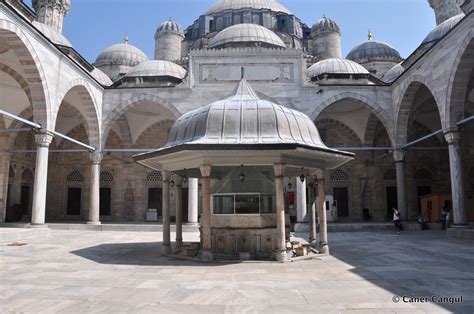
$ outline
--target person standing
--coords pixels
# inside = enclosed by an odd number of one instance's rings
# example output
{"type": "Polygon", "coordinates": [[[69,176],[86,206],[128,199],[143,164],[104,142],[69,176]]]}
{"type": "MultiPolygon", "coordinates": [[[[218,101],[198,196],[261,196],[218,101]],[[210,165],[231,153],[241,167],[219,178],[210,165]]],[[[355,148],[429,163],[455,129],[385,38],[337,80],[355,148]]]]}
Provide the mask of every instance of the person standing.
{"type": "Polygon", "coordinates": [[[395,228],[398,230],[397,233],[399,235],[400,235],[400,231],[402,231],[402,227],[400,217],[400,213],[398,209],[397,208],[393,208],[393,220],[395,228]]]}

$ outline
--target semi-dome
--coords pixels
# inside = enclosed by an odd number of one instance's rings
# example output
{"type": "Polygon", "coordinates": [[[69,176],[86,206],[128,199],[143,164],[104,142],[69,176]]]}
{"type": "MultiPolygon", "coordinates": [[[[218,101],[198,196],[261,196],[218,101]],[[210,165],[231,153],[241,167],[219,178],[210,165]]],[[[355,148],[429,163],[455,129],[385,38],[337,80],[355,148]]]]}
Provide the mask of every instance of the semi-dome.
{"type": "Polygon", "coordinates": [[[378,61],[394,61],[398,62],[402,61],[400,54],[395,48],[388,44],[384,42],[371,39],[369,34],[369,40],[360,44],[353,48],[347,56],[347,59],[357,62],[378,61]]]}
{"type": "Polygon", "coordinates": [[[333,58],[320,61],[312,66],[306,70],[306,74],[311,78],[316,77],[323,74],[369,74],[366,68],[359,64],[355,62],[346,59],[333,58]]]}
{"type": "Polygon", "coordinates": [[[91,74],[98,82],[104,86],[110,86],[114,83],[113,82],[107,74],[106,74],[101,70],[95,67],[91,73],[91,74]]]}
{"type": "Polygon", "coordinates": [[[425,44],[432,42],[438,41],[440,39],[447,33],[464,18],[465,14],[461,14],[454,16],[440,24],[430,32],[424,40],[423,39],[422,45],[425,44]]]}
{"type": "Polygon", "coordinates": [[[254,24],[238,24],[227,28],[218,33],[218,34],[209,40],[209,48],[216,48],[226,46],[232,44],[252,44],[257,43],[265,46],[286,48],[285,44],[279,36],[272,31],[262,26],[254,24]]]}
{"type": "Polygon", "coordinates": [[[323,18],[318,20],[313,26],[311,32],[316,34],[319,33],[332,32],[336,32],[341,33],[340,27],[338,25],[335,21],[325,16],[323,18]]]}
{"type": "Polygon", "coordinates": [[[251,9],[262,10],[267,10],[275,12],[280,12],[288,14],[292,14],[286,7],[281,4],[276,0],[219,0],[216,4],[210,7],[203,15],[209,15],[221,12],[228,10],[251,9]]]}
{"type": "Polygon", "coordinates": [[[148,60],[148,58],[144,52],[134,46],[129,44],[127,42],[122,44],[116,44],[109,47],[102,51],[96,60],[94,64],[96,66],[116,65],[120,65],[135,66],[140,63],[148,60]]]}
{"type": "Polygon", "coordinates": [[[163,22],[157,29],[156,33],[163,32],[172,32],[176,33],[180,35],[184,35],[184,33],[182,27],[177,23],[171,20],[170,20],[163,22]]]}
{"type": "Polygon", "coordinates": [[[175,78],[179,79],[183,79],[186,75],[186,70],[182,67],[172,62],[160,60],[153,60],[149,61],[146,61],[139,64],[124,76],[127,77],[162,77],[166,76],[175,78]]]}
{"type": "Polygon", "coordinates": [[[73,47],[73,46],[70,42],[64,35],[45,24],[35,21],[33,21],[33,25],[50,40],[55,44],[64,46],[69,47],[73,47]]]}
{"type": "Polygon", "coordinates": [[[405,70],[401,63],[399,63],[394,66],[388,71],[387,71],[383,77],[383,81],[390,83],[396,80],[404,71],[405,70]]]}

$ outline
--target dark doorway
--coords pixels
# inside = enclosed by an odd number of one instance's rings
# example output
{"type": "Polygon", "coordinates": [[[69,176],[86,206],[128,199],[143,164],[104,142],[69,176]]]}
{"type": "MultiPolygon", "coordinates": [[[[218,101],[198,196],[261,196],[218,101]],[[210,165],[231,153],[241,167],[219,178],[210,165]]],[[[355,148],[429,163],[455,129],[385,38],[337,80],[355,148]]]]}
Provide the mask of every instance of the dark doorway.
{"type": "Polygon", "coordinates": [[[28,215],[29,211],[30,203],[30,193],[31,189],[30,186],[22,186],[21,189],[21,208],[23,215],[28,215]]]}
{"type": "Polygon", "coordinates": [[[100,188],[100,216],[110,216],[111,214],[111,188],[100,188]]]}
{"type": "Polygon", "coordinates": [[[11,205],[11,185],[9,182],[7,189],[8,189],[7,192],[7,203],[6,201],[7,207],[13,205],[12,203],[11,205]]]}
{"type": "Polygon", "coordinates": [[[80,215],[81,207],[81,188],[68,188],[67,209],[67,215],[70,216],[78,216],[80,215]]]}
{"type": "Polygon", "coordinates": [[[183,188],[182,191],[182,206],[183,222],[188,222],[188,188],[183,188]]]}
{"type": "Polygon", "coordinates": [[[421,210],[421,197],[427,195],[431,194],[432,193],[432,189],[431,186],[419,186],[417,187],[418,205],[418,211],[420,214],[421,210]]]}
{"type": "Polygon", "coordinates": [[[162,217],[162,189],[160,188],[149,188],[148,191],[148,209],[157,209],[158,217],[162,217]]]}
{"type": "Polygon", "coordinates": [[[346,187],[336,187],[333,189],[333,193],[334,199],[337,203],[337,207],[338,217],[348,217],[349,215],[349,205],[348,192],[348,188],[346,187]]]}
{"type": "Polygon", "coordinates": [[[397,208],[398,206],[397,192],[397,188],[395,187],[386,187],[386,191],[387,209],[387,219],[392,220],[393,216],[393,208],[397,208]]]}

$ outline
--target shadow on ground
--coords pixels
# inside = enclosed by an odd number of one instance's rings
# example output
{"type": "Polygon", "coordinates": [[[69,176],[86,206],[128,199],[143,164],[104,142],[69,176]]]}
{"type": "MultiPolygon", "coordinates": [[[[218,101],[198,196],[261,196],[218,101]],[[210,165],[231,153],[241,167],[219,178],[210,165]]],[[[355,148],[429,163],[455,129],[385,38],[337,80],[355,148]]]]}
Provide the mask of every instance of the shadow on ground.
{"type": "Polygon", "coordinates": [[[474,313],[474,243],[471,241],[448,238],[443,231],[427,231],[425,232],[405,232],[399,236],[392,232],[380,233],[337,233],[337,241],[330,242],[332,256],[344,262],[353,266],[352,272],[388,291],[392,292],[394,296],[427,297],[435,296],[448,297],[463,296],[463,304],[436,303],[448,311],[459,313],[474,313]]]}

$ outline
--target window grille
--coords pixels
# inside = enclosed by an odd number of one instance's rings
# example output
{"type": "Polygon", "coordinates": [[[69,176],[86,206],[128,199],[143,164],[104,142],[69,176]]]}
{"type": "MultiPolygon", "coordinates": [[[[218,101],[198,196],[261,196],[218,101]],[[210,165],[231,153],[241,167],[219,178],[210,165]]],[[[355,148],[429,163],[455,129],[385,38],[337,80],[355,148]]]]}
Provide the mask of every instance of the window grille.
{"type": "Polygon", "coordinates": [[[100,174],[100,182],[103,183],[108,183],[113,182],[114,178],[112,173],[109,171],[101,171],[100,174]]]}
{"type": "Polygon", "coordinates": [[[342,169],[338,169],[332,172],[330,177],[331,179],[331,181],[350,181],[350,176],[348,172],[342,169]]]}
{"type": "MultiPolygon", "coordinates": [[[[25,150],[29,151],[33,150],[34,142],[34,137],[32,132],[28,132],[30,133],[27,133],[25,141],[25,150]]],[[[29,159],[33,158],[33,154],[30,152],[29,152],[25,154],[26,158],[30,158],[29,159]]]]}
{"type": "Polygon", "coordinates": [[[80,171],[78,170],[73,170],[67,175],[66,180],[67,182],[71,183],[75,183],[84,182],[84,177],[80,171]]]}
{"type": "Polygon", "coordinates": [[[161,182],[162,180],[162,176],[160,171],[153,171],[149,173],[148,172],[147,178],[147,182],[161,182]]]}
{"type": "Polygon", "coordinates": [[[385,172],[383,177],[384,181],[396,181],[397,176],[396,175],[396,170],[394,169],[390,169],[385,172]]]}

